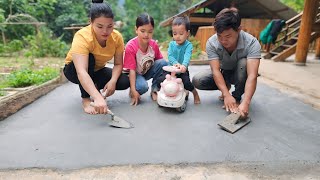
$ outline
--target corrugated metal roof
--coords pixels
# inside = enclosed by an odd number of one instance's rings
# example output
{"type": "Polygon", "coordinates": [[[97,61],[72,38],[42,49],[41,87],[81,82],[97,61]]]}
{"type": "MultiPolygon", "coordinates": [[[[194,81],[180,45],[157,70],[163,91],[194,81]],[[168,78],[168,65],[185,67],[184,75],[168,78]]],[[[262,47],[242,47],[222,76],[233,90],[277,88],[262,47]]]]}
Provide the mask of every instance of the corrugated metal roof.
{"type": "Polygon", "coordinates": [[[197,17],[201,17],[201,14],[197,13],[195,14],[198,10],[203,8],[210,9],[212,18],[219,12],[224,8],[229,7],[233,4],[237,8],[239,9],[239,13],[242,18],[265,19],[282,19],[287,20],[293,17],[298,14],[294,10],[277,0],[204,0],[177,14],[161,22],[159,26],[166,26],[170,25],[174,17],[184,15],[192,16],[197,15],[197,17]]]}

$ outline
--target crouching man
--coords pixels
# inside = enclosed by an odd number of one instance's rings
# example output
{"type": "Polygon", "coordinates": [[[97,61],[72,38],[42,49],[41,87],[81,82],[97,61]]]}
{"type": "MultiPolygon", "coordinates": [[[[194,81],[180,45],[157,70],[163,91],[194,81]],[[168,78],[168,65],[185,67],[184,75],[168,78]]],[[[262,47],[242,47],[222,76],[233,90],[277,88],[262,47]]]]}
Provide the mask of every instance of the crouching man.
{"type": "Polygon", "coordinates": [[[247,117],[249,113],[249,108],[251,101],[256,89],[258,71],[261,55],[261,47],[257,39],[251,35],[241,30],[241,19],[236,8],[226,8],[217,14],[213,25],[216,31],[216,33],[208,39],[206,46],[206,50],[208,57],[211,70],[204,71],[197,74],[193,77],[193,83],[196,88],[202,90],[219,90],[223,93],[219,98],[224,101],[224,108],[229,112],[236,113],[240,113],[242,117],[247,117]],[[229,91],[232,84],[235,86],[235,90],[231,94],[229,91]],[[241,100],[243,93],[244,94],[242,102],[241,100]]]}

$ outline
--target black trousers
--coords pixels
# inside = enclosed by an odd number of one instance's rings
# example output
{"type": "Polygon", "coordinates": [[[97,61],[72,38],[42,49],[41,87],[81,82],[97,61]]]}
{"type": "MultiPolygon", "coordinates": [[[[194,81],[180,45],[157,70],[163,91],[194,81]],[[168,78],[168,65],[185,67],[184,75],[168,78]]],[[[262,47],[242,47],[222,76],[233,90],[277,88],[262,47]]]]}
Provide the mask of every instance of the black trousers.
{"type": "MultiPolygon", "coordinates": [[[[188,70],[184,73],[176,74],[176,76],[177,78],[181,78],[184,85],[184,88],[189,91],[193,91],[194,90],[194,86],[191,81],[190,78],[189,72],[188,70]]],[[[160,86],[161,87],[160,83],[164,81],[166,78],[165,76],[168,74],[172,74],[169,72],[163,71],[162,75],[157,79],[157,85],[160,90],[160,86]]]]}
{"type": "MultiPolygon", "coordinates": [[[[112,76],[112,69],[107,67],[105,67],[95,72],[94,73],[95,61],[93,54],[89,53],[88,66],[88,73],[91,78],[96,86],[97,90],[103,89],[105,85],[109,82],[112,76]]],[[[78,78],[75,66],[73,62],[72,62],[64,66],[63,70],[64,74],[68,80],[72,82],[72,83],[79,84],[82,99],[83,98],[89,98],[90,96],[84,89],[80,83],[79,79],[78,78]]],[[[122,73],[117,81],[116,86],[116,90],[122,90],[126,89],[130,87],[129,79],[127,75],[122,73]]]]}
{"type": "MultiPolygon", "coordinates": [[[[237,65],[234,70],[220,70],[226,83],[226,85],[231,85],[231,84],[235,85],[235,89],[232,93],[232,95],[239,103],[241,100],[241,96],[244,94],[247,77],[247,67],[246,69],[247,64],[247,60],[248,59],[244,58],[238,60],[237,65]]],[[[197,89],[204,90],[219,90],[213,78],[213,74],[211,70],[212,69],[208,69],[201,72],[200,72],[194,76],[192,81],[194,85],[197,89]]]]}

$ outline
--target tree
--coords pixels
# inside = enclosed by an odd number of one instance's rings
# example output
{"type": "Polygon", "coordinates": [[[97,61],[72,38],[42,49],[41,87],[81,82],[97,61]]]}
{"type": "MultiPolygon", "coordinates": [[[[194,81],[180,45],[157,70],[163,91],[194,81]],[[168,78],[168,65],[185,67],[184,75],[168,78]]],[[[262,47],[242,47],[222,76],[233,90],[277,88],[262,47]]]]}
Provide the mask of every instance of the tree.
{"type": "Polygon", "coordinates": [[[134,31],[136,17],[141,13],[146,12],[154,18],[155,22],[155,28],[154,39],[158,39],[158,40],[162,41],[168,38],[168,29],[160,28],[159,25],[160,22],[176,14],[192,5],[193,3],[198,1],[192,0],[162,0],[156,1],[134,0],[125,0],[124,8],[126,13],[123,19],[125,26],[122,31],[125,39],[127,41],[135,36],[134,31]]]}

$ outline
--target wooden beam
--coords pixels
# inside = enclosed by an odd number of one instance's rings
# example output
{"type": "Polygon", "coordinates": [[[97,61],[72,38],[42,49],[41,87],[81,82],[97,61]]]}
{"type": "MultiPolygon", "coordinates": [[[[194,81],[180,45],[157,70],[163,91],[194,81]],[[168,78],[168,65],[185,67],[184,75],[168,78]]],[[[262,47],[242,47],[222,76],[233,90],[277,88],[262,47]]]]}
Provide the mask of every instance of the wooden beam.
{"type": "Polygon", "coordinates": [[[180,16],[190,16],[190,14],[191,14],[202,8],[207,6],[215,2],[217,0],[208,0],[202,3],[197,4],[191,7],[186,10],[171,17],[160,23],[161,28],[162,27],[169,26],[172,22],[175,17],[180,16]]]}
{"type": "Polygon", "coordinates": [[[211,23],[212,24],[214,19],[212,16],[211,18],[205,17],[190,17],[190,23],[207,23],[205,24],[209,23],[210,24],[211,23]]]}
{"type": "Polygon", "coordinates": [[[296,49],[296,45],[293,45],[293,46],[285,50],[278,55],[275,56],[271,58],[272,60],[277,62],[278,61],[286,61],[284,60],[290,56],[295,53],[296,49]]]}
{"type": "Polygon", "coordinates": [[[319,0],[305,0],[304,8],[302,16],[301,21],[298,39],[296,55],[295,62],[296,65],[305,65],[308,52],[309,45],[311,37],[312,27],[315,21],[315,17],[319,6],[319,0]]]}
{"type": "Polygon", "coordinates": [[[285,8],[273,11],[271,12],[277,13],[285,11],[286,11],[290,8],[285,7],[287,8],[285,8]]]}

